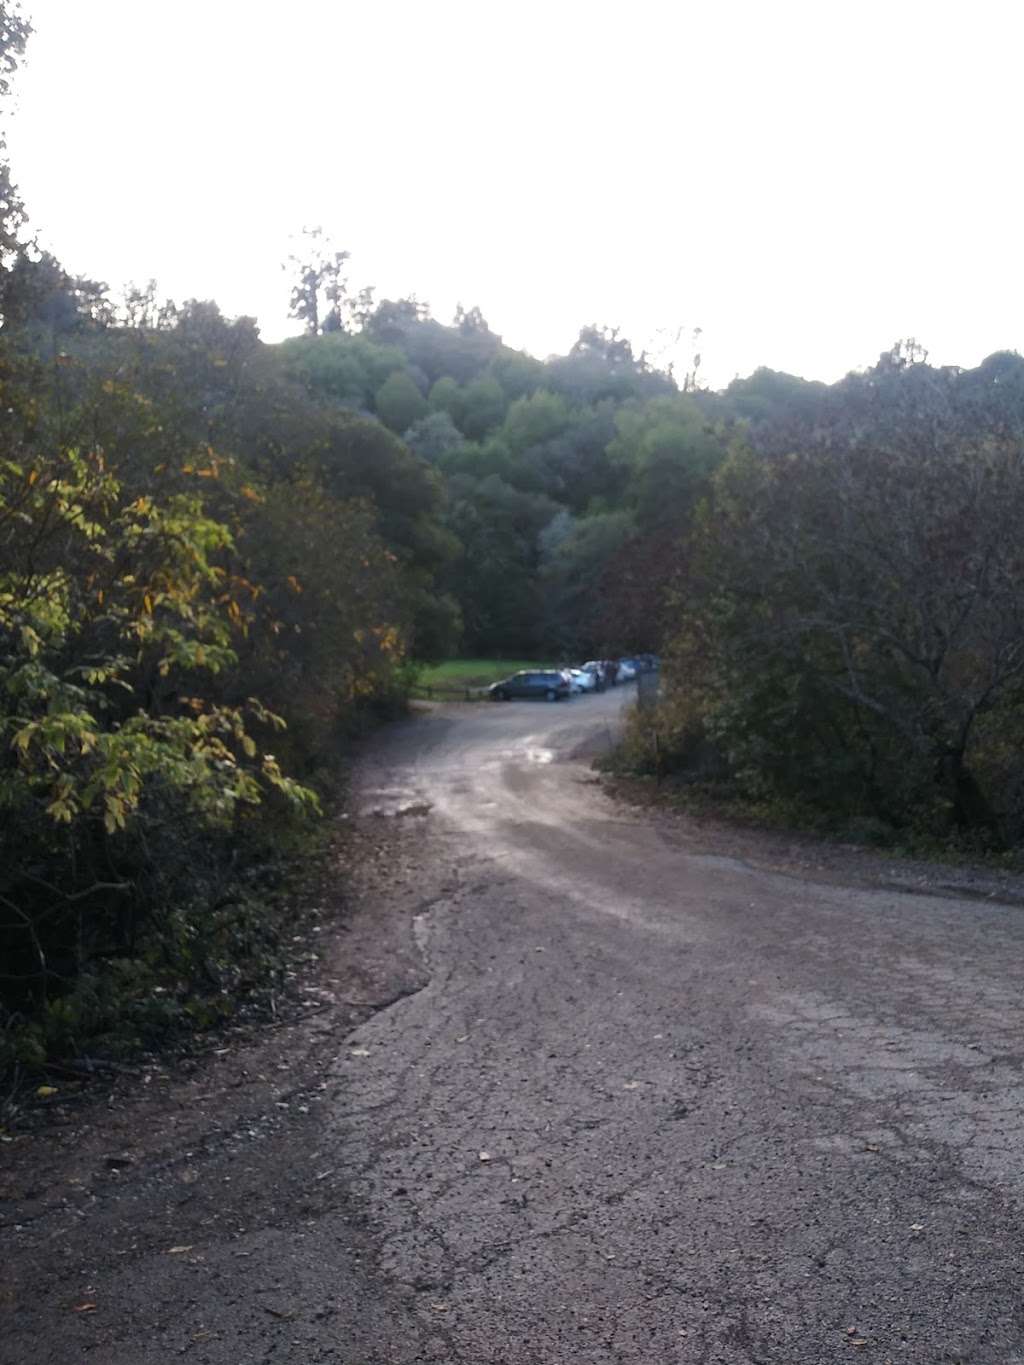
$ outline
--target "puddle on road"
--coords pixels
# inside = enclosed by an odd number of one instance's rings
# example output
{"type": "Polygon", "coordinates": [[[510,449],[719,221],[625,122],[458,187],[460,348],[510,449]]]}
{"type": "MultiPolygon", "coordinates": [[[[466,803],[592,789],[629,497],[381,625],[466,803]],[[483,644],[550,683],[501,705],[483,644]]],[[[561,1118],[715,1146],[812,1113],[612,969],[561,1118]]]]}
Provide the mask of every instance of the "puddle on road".
{"type": "Polygon", "coordinates": [[[535,747],[529,747],[524,751],[526,759],[530,762],[541,764],[549,764],[553,762],[555,758],[555,752],[551,749],[535,747]]]}

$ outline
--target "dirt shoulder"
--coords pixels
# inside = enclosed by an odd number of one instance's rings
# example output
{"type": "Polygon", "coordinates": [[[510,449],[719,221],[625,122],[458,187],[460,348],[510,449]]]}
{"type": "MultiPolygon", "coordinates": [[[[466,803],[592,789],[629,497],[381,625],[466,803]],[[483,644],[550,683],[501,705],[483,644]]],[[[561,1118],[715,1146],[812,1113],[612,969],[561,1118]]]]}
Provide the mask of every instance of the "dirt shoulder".
{"type": "Polygon", "coordinates": [[[844,842],[807,832],[773,829],[718,815],[697,814],[681,809],[650,780],[603,774],[599,779],[602,789],[612,798],[657,824],[665,838],[695,851],[716,853],[764,870],[804,879],[874,889],[992,901],[1024,906],[1024,874],[986,864],[915,857],[844,842]]]}
{"type": "MultiPolygon", "coordinates": [[[[371,819],[343,839],[324,865],[307,966],[280,1021],[228,1028],[214,1037],[205,1052],[189,1058],[156,1058],[97,1077],[82,1087],[56,1085],[56,1095],[27,1110],[0,1146],[0,1362],[69,1362],[88,1350],[90,1359],[117,1358],[118,1335],[137,1328],[150,1307],[115,1302],[118,1263],[153,1256],[153,1330],[167,1316],[166,1280],[179,1261],[195,1278],[205,1264],[192,1249],[212,1243],[232,1246],[261,1226],[292,1227],[346,1202],[343,1192],[317,1151],[315,1120],[326,1070],[353,1029],[372,1014],[422,987],[425,976],[411,925],[436,875],[417,822],[371,819]]],[[[229,1312],[216,1333],[196,1321],[195,1343],[239,1340],[229,1312]]],[[[271,1294],[259,1341],[288,1322],[271,1294]]],[[[361,1263],[358,1215],[353,1213],[347,1232],[355,1275],[361,1263]]]]}

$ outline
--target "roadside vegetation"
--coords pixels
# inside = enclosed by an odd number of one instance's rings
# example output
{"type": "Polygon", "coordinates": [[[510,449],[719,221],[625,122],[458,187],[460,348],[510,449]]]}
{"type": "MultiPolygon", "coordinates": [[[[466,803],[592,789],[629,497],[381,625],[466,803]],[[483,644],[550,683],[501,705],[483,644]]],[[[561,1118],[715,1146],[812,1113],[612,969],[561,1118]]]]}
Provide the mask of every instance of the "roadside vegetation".
{"type": "MultiPolygon", "coordinates": [[[[881,842],[918,837],[1001,853],[1024,844],[1024,360],[1006,352],[971,370],[932,367],[914,345],[896,346],[871,370],[828,386],[762,369],[717,394],[661,365],[614,330],[587,324],[568,354],[541,361],[507,346],[475,307],[442,324],[418,299],[387,300],[351,278],[352,262],[319,231],[307,232],[292,262],[292,312],[304,335],[267,346],[251,318],[226,319],[211,301],[163,301],[152,284],[115,299],[105,285],[74,275],[36,243],[4,158],[0,165],[0,1071],[79,1053],[124,1050],[218,1021],[280,971],[290,927],[282,886],[313,844],[318,817],[343,785],[346,744],[424,687],[470,689],[539,663],[657,651],[664,659],[659,703],[634,719],[619,763],[768,812],[814,811],[819,822],[881,842]]],[[[0,3],[0,98],[29,36],[17,7],[0,3]]]]}
{"type": "MultiPolygon", "coordinates": [[[[115,302],[103,285],[72,275],[36,245],[5,167],[0,220],[0,1005],[0,1073],[38,1067],[69,1056],[114,1056],[215,1024],[245,1002],[281,987],[293,931],[286,893],[296,870],[318,847],[317,818],[336,798],[344,778],[343,747],[368,726],[404,705],[412,654],[448,651],[455,638],[457,610],[438,581],[458,549],[445,523],[441,478],[375,417],[327,400],[320,403],[248,319],[226,320],[212,303],[159,303],[150,287],[115,302]]],[[[0,5],[0,70],[11,72],[29,35],[18,10],[0,5]]]]}
{"type": "Polygon", "coordinates": [[[660,705],[634,720],[626,750],[632,764],[765,811],[782,812],[869,842],[1017,856],[1024,841],[1024,556],[1020,534],[1024,509],[1024,361],[1015,354],[995,354],[975,370],[933,367],[909,344],[884,355],[875,369],[824,389],[807,386],[795,403],[791,383],[735,432],[678,548],[665,593],[665,674],[660,705]]]}

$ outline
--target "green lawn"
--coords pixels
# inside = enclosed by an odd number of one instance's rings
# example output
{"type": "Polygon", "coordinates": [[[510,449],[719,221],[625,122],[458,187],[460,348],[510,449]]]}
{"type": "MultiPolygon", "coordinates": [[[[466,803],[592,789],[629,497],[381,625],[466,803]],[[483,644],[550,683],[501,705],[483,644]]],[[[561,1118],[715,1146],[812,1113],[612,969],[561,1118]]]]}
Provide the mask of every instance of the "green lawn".
{"type": "Polygon", "coordinates": [[[495,681],[502,679],[519,670],[548,668],[555,666],[549,663],[531,660],[459,659],[424,668],[419,674],[418,685],[424,688],[466,688],[483,687],[495,681]]]}

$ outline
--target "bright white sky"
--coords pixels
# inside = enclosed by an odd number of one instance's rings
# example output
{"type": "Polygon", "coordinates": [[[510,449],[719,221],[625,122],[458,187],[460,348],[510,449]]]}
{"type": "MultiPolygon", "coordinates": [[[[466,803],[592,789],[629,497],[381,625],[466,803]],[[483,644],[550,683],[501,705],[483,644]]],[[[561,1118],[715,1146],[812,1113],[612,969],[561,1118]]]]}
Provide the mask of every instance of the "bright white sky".
{"type": "Polygon", "coordinates": [[[392,297],[415,291],[445,321],[458,303],[478,304],[496,332],[539,355],[566,350],[583,322],[618,324],[641,346],[663,329],[703,327],[704,378],[716,386],[761,364],[827,380],[870,362],[899,336],[915,335],[939,362],[974,364],[995,349],[1024,347],[1024,274],[1021,270],[1021,63],[1024,5],[983,0],[755,0],[674,0],[289,0],[24,0],[37,30],[21,73],[9,139],[13,169],[41,238],[69,269],[119,285],[155,277],[164,295],[215,298],[226,312],[255,314],[268,340],[298,329],[286,318],[289,235],[316,222],[352,254],[352,280],[392,297]]]}

